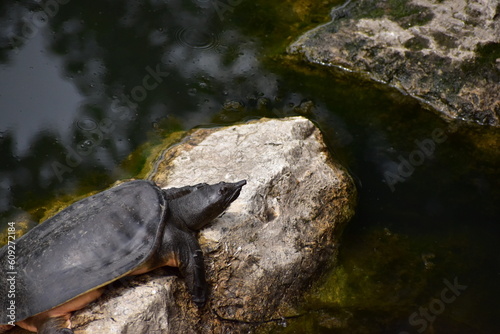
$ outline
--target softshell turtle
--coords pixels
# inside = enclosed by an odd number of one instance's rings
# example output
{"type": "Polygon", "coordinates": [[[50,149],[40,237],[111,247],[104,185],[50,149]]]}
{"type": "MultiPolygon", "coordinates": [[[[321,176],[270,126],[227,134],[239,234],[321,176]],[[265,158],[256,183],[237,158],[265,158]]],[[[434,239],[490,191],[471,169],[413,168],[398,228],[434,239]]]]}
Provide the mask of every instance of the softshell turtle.
{"type": "Polygon", "coordinates": [[[152,182],[144,180],[126,182],[73,204],[39,225],[17,240],[15,244],[15,263],[8,262],[7,245],[0,249],[0,324],[18,325],[26,329],[44,334],[60,334],[73,333],[69,319],[72,312],[82,308],[99,297],[107,284],[125,276],[141,274],[162,266],[174,266],[179,268],[195,303],[201,307],[206,301],[207,287],[204,268],[203,255],[194,232],[200,229],[222,213],[239,195],[242,187],[246,184],[245,180],[234,183],[200,184],[178,188],[161,189],[152,182]]]}

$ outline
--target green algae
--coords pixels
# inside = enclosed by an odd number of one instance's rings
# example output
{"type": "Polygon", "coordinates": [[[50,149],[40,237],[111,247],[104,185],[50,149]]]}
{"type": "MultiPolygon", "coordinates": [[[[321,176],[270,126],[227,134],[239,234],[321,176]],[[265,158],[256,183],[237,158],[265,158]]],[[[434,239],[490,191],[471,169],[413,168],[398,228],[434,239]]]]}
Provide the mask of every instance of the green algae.
{"type": "Polygon", "coordinates": [[[440,47],[448,49],[452,49],[458,47],[457,38],[448,35],[442,32],[435,31],[432,35],[440,47]]]}
{"type": "Polygon", "coordinates": [[[467,282],[467,267],[472,265],[473,260],[463,249],[471,244],[466,234],[445,238],[437,242],[434,236],[429,236],[417,238],[392,232],[387,228],[377,228],[356,237],[356,244],[352,244],[342,251],[337,264],[307,292],[302,307],[303,316],[287,320],[287,326],[278,331],[279,326],[274,327],[272,331],[286,334],[297,333],[372,333],[389,328],[394,323],[407,323],[409,316],[422,305],[428,304],[430,298],[439,294],[442,289],[444,279],[451,280],[458,276],[461,282],[467,282]],[[374,318],[380,319],[376,322],[365,320],[374,318]],[[458,267],[457,262],[463,261],[458,267]]]}
{"type": "Polygon", "coordinates": [[[417,271],[421,273],[425,268],[418,253],[413,250],[407,237],[392,233],[387,229],[375,231],[365,236],[360,240],[360,244],[341,265],[335,268],[323,284],[311,293],[309,305],[316,307],[328,307],[354,309],[376,309],[384,311],[392,310],[395,305],[402,306],[401,300],[409,301],[414,299],[425,282],[421,275],[415,275],[417,271]],[[393,291],[400,291],[404,285],[411,285],[414,289],[399,296],[393,291]]]}
{"type": "Polygon", "coordinates": [[[393,19],[397,22],[404,28],[408,28],[414,26],[418,26],[423,25],[431,21],[433,17],[433,15],[429,8],[412,4],[412,2],[407,0],[388,0],[389,8],[388,16],[393,19]]]}
{"type": "Polygon", "coordinates": [[[430,43],[429,40],[420,36],[416,36],[412,38],[411,38],[407,41],[404,44],[405,47],[413,51],[418,51],[429,47],[430,43]]]}
{"type": "Polygon", "coordinates": [[[358,7],[363,9],[353,10],[353,17],[358,18],[369,18],[374,19],[381,18],[385,16],[398,23],[402,28],[406,29],[415,26],[425,25],[433,19],[434,15],[429,8],[413,4],[411,0],[396,0],[380,1],[366,0],[359,3],[358,7]]]}
{"type": "Polygon", "coordinates": [[[496,60],[500,59],[500,43],[488,43],[478,47],[476,51],[477,52],[477,56],[476,61],[480,63],[481,64],[492,64],[496,66],[498,66],[498,61],[496,60]]]}
{"type": "Polygon", "coordinates": [[[244,1],[234,9],[234,16],[238,21],[238,28],[250,36],[254,36],[259,38],[259,42],[266,48],[266,55],[279,54],[298,36],[322,23],[327,23],[330,19],[330,12],[331,8],[342,4],[344,0],[333,0],[317,1],[311,0],[301,1],[285,0],[287,1],[277,3],[272,1],[244,1]],[[252,12],[252,16],[247,14],[252,12]]]}
{"type": "Polygon", "coordinates": [[[123,176],[126,178],[133,178],[142,179],[146,178],[152,171],[154,169],[155,161],[161,154],[165,150],[179,141],[184,136],[185,132],[183,131],[176,131],[161,139],[157,139],[146,142],[141,145],[134,151],[121,163],[121,167],[124,172],[123,176]]]}

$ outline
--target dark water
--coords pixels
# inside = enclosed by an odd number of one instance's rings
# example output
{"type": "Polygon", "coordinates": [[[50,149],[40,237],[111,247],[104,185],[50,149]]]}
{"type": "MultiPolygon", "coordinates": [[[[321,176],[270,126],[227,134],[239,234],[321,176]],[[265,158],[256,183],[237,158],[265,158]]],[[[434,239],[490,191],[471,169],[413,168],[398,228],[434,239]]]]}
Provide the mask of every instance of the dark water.
{"type": "Polygon", "coordinates": [[[358,180],[360,197],[356,216],[345,231],[337,268],[315,287],[302,307],[303,316],[285,322],[284,333],[334,333],[339,325],[344,333],[500,333],[497,327],[500,268],[499,236],[500,172],[499,132],[446,123],[402,94],[352,77],[284,59],[284,48],[303,30],[322,22],[335,2],[272,2],[239,0],[145,1],[107,1],[53,0],[49,1],[3,1],[0,6],[0,210],[2,230],[9,221],[30,221],[35,225],[53,200],[108,187],[116,180],[133,176],[137,170],[126,162],[128,156],[146,142],[153,142],[173,131],[238,122],[258,117],[307,116],[321,128],[332,151],[358,180]]]}

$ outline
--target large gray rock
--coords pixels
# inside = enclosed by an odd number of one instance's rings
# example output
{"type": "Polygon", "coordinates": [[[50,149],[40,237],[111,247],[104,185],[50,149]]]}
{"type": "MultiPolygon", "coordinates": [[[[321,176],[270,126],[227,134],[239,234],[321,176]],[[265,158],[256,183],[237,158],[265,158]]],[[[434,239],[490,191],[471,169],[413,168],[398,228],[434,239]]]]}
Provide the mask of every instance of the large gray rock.
{"type": "Polygon", "coordinates": [[[305,289],[334,258],[343,227],[353,214],[355,202],[355,186],[346,171],[332,160],[317,128],[307,119],[297,117],[281,120],[264,120],[224,128],[196,130],[186,137],[183,142],[160,155],[150,178],[163,187],[188,185],[203,182],[211,183],[244,179],[248,181],[238,198],[222,216],[215,220],[211,226],[202,230],[199,237],[205,256],[210,295],[207,305],[203,310],[198,310],[187,291],[183,281],[167,269],[160,269],[152,273],[112,284],[111,288],[101,299],[75,314],[72,321],[76,333],[128,333],[133,334],[176,333],[234,333],[247,332],[265,322],[281,321],[296,314],[294,307],[305,289]]]}
{"type": "Polygon", "coordinates": [[[424,105],[441,112],[446,119],[461,119],[500,127],[500,3],[496,0],[400,0],[396,1],[360,0],[348,2],[332,11],[332,21],[305,34],[289,47],[289,53],[303,55],[308,61],[363,74],[374,80],[388,84],[417,99],[424,105]]]}

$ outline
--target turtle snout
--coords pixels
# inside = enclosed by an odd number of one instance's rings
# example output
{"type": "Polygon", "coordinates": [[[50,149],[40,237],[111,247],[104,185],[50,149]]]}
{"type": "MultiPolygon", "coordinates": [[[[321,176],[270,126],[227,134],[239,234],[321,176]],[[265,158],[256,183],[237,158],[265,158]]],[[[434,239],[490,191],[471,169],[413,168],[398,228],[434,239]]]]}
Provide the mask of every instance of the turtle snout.
{"type": "Polygon", "coordinates": [[[232,194],[229,197],[227,203],[229,204],[235,200],[237,199],[240,194],[242,188],[247,182],[246,180],[242,180],[238,182],[231,184],[234,186],[232,194]]]}
{"type": "Polygon", "coordinates": [[[247,181],[246,180],[242,180],[240,181],[235,183],[235,186],[241,189],[245,184],[246,186],[247,181]]]}

